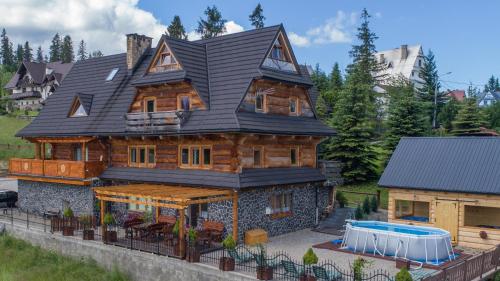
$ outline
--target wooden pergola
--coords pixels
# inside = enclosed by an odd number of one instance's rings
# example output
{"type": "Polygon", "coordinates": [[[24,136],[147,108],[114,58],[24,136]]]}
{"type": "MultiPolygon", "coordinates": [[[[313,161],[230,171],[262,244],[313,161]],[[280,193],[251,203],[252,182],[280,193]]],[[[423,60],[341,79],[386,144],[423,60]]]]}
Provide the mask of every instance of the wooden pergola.
{"type": "MultiPolygon", "coordinates": [[[[157,185],[147,184],[129,184],[131,185],[110,186],[93,188],[96,198],[100,200],[100,209],[101,225],[104,225],[105,202],[115,202],[154,206],[157,219],[160,214],[160,207],[175,209],[179,210],[179,226],[185,226],[185,215],[184,210],[190,205],[232,200],[233,204],[233,236],[236,240],[238,236],[238,194],[234,190],[191,187],[181,186],[157,185]]],[[[184,237],[184,227],[179,227],[179,238],[184,237]]]]}

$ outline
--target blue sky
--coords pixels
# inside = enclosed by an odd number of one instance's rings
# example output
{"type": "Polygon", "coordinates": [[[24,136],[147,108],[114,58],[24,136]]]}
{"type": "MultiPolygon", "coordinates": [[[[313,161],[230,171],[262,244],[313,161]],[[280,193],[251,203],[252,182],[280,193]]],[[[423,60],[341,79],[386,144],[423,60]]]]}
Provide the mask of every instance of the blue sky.
{"type": "MultiPolygon", "coordinates": [[[[359,0],[301,1],[294,0],[282,1],[273,0],[263,1],[205,1],[199,0],[175,1],[140,0],[138,6],[150,12],[164,24],[168,25],[174,15],[179,15],[188,31],[195,29],[199,18],[208,5],[215,5],[221,10],[223,17],[247,29],[251,28],[247,17],[258,2],[262,4],[266,18],[266,26],[283,23],[288,33],[292,32],[300,36],[306,36],[309,30],[324,26],[329,22],[334,24],[340,13],[344,15],[346,19],[340,26],[343,33],[354,37],[355,29],[360,20],[353,25],[350,18],[354,12],[357,18],[365,6],[373,16],[371,26],[373,30],[379,37],[376,44],[378,50],[394,48],[402,44],[422,44],[426,53],[429,48],[435,53],[440,73],[452,72],[450,76],[443,77],[443,80],[465,83],[471,82],[483,85],[490,75],[500,76],[500,55],[498,47],[500,42],[498,16],[500,9],[500,1],[397,1],[382,0],[378,1],[359,0]]],[[[348,52],[352,44],[341,37],[331,42],[311,43],[307,46],[293,46],[299,61],[311,64],[318,62],[325,71],[329,71],[336,60],[344,68],[349,62],[348,52]]],[[[443,86],[447,88],[466,88],[467,85],[443,81],[443,86]]]]}

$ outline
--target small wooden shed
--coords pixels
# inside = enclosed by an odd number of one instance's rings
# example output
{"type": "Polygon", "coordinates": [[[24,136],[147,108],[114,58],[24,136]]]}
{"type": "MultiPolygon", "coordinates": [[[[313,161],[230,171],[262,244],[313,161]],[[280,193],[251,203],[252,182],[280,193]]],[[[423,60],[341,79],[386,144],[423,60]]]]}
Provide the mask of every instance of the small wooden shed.
{"type": "Polygon", "coordinates": [[[380,186],[389,188],[388,217],[390,222],[439,227],[450,232],[453,243],[461,246],[486,249],[500,244],[500,137],[423,137],[421,138],[402,138],[391,158],[379,182],[380,186]]]}

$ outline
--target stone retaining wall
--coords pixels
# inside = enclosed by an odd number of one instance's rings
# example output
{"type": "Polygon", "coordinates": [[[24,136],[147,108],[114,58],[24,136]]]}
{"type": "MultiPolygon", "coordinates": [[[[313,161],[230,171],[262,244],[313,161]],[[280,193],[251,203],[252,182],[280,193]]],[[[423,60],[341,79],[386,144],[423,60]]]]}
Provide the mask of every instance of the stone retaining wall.
{"type": "Polygon", "coordinates": [[[51,250],[63,255],[78,258],[90,258],[96,261],[100,265],[109,270],[115,267],[129,275],[132,280],[151,281],[167,280],[172,281],[198,280],[203,281],[246,281],[257,280],[249,276],[235,272],[223,272],[212,266],[198,263],[188,263],[184,261],[172,258],[130,250],[114,246],[106,245],[96,241],[85,241],[77,239],[73,237],[65,237],[55,234],[46,233],[14,226],[5,225],[8,233],[13,236],[39,246],[44,249],[51,250]]]}

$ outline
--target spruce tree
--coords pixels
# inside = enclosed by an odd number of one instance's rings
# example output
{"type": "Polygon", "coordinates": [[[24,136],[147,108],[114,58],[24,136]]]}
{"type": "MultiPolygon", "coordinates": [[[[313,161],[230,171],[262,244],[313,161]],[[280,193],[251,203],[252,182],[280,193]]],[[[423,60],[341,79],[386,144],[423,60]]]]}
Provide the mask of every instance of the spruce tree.
{"type": "Polygon", "coordinates": [[[430,121],[432,122],[434,118],[434,107],[436,107],[436,112],[438,116],[440,109],[446,101],[446,97],[445,93],[439,91],[440,87],[438,72],[434,54],[430,49],[427,54],[424,58],[424,65],[420,73],[420,77],[424,82],[421,88],[419,89],[418,94],[419,97],[425,104],[430,121]],[[435,103],[435,95],[437,95],[436,102],[436,106],[435,103]]]}
{"type": "Polygon", "coordinates": [[[61,59],[63,63],[70,63],[74,61],[74,52],[72,40],[70,36],[68,35],[66,35],[63,40],[63,41],[61,49],[61,59]]]}
{"type": "Polygon", "coordinates": [[[227,21],[223,19],[221,14],[215,5],[211,7],[207,7],[204,13],[206,15],[206,19],[201,18],[198,22],[198,27],[196,31],[200,34],[203,39],[213,38],[226,32],[225,24],[227,21]]]}
{"type": "Polygon", "coordinates": [[[24,50],[23,57],[24,61],[33,61],[33,57],[32,48],[30,46],[28,41],[26,41],[24,45],[24,47],[23,52],[24,50]]]}
{"type": "Polygon", "coordinates": [[[183,25],[179,16],[175,15],[171,23],[170,24],[167,29],[168,33],[169,36],[174,38],[186,40],[188,39],[185,29],[183,25]]]}
{"type": "Polygon", "coordinates": [[[36,60],[39,64],[40,63],[44,62],[44,58],[42,48],[40,45],[37,49],[37,53],[36,60]]]}
{"type": "Polygon", "coordinates": [[[62,44],[61,39],[58,33],[56,33],[53,38],[50,45],[49,50],[50,62],[60,61],[61,59],[61,50],[62,44]]]}
{"type": "Polygon", "coordinates": [[[329,111],[325,101],[322,96],[323,95],[319,95],[316,102],[316,113],[318,118],[322,120],[325,120],[328,116],[328,111],[329,111]]]}
{"type": "Polygon", "coordinates": [[[477,135],[480,131],[481,122],[479,108],[477,102],[475,98],[467,98],[462,104],[455,119],[456,120],[452,122],[453,126],[452,134],[457,135],[477,135]]]}
{"type": "Polygon", "coordinates": [[[17,65],[19,65],[23,62],[24,58],[24,50],[22,44],[18,44],[16,52],[16,61],[17,65]]]}
{"type": "Polygon", "coordinates": [[[438,120],[442,127],[446,129],[449,133],[453,128],[452,122],[454,121],[458,112],[460,106],[458,101],[454,98],[450,98],[447,103],[443,106],[438,116],[438,120]]]}
{"type": "Polygon", "coordinates": [[[86,59],[87,59],[86,45],[84,41],[85,40],[81,40],[78,47],[77,55],[77,59],[78,61],[82,61],[86,59]]]}
{"type": "Polygon", "coordinates": [[[343,78],[338,64],[337,61],[334,65],[334,66],[330,75],[330,78],[329,89],[323,93],[323,97],[329,108],[333,109],[335,107],[335,103],[338,98],[338,95],[342,88],[343,84],[343,78]]]}
{"type": "Polygon", "coordinates": [[[91,55],[89,53],[89,58],[95,58],[104,56],[104,54],[99,50],[95,50],[97,51],[93,51],[91,55]]]}
{"type": "Polygon", "coordinates": [[[263,14],[263,10],[261,4],[259,3],[255,8],[252,13],[252,14],[249,15],[249,19],[252,25],[257,29],[263,28],[264,26],[264,20],[266,19],[263,14]]]}
{"type": "Polygon", "coordinates": [[[328,90],[329,86],[329,83],[328,78],[325,73],[325,72],[321,70],[319,64],[316,64],[312,74],[310,75],[311,79],[312,80],[314,85],[320,93],[320,94],[328,90]]]}
{"type": "Polygon", "coordinates": [[[0,49],[1,57],[1,61],[8,71],[14,71],[16,67],[15,63],[15,59],[13,51],[12,43],[10,41],[8,37],[5,29],[2,29],[1,38],[0,49]]]}
{"type": "Polygon", "coordinates": [[[415,94],[415,89],[414,84],[405,79],[399,78],[392,86],[388,87],[388,92],[390,99],[388,111],[387,128],[385,135],[385,141],[384,146],[389,153],[389,157],[402,137],[414,137],[423,136],[430,128],[427,116],[422,102],[418,100],[415,94]]]}
{"type": "Polygon", "coordinates": [[[485,85],[484,90],[486,92],[492,92],[498,90],[500,88],[498,84],[498,79],[495,78],[493,74],[488,80],[487,84],[485,85]]]}
{"type": "Polygon", "coordinates": [[[485,110],[486,120],[489,125],[490,128],[495,129],[495,130],[500,132],[500,102],[496,102],[492,105],[485,108],[485,110]]]}

